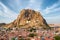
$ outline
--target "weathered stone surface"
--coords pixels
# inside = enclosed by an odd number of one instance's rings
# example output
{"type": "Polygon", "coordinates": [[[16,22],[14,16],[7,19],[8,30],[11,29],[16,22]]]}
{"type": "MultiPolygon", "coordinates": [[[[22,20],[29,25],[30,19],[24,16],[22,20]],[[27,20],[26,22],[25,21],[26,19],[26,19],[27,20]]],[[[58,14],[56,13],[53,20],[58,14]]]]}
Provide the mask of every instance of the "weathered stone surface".
{"type": "Polygon", "coordinates": [[[18,27],[46,27],[44,28],[48,27],[48,24],[47,24],[45,19],[42,17],[41,13],[30,9],[23,9],[18,16],[16,20],[13,20],[15,21],[11,23],[7,26],[9,27],[13,27],[11,26],[18,27]]]}

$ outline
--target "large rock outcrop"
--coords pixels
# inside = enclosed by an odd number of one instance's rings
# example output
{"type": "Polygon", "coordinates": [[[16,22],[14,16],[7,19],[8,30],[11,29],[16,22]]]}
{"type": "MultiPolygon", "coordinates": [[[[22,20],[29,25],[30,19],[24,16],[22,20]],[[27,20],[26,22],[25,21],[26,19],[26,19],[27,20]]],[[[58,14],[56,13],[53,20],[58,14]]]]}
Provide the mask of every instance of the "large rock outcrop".
{"type": "Polygon", "coordinates": [[[30,9],[23,9],[18,16],[16,20],[13,20],[15,21],[11,23],[7,26],[10,27],[42,27],[47,28],[48,26],[48,24],[47,24],[45,19],[42,17],[41,13],[30,9]]]}

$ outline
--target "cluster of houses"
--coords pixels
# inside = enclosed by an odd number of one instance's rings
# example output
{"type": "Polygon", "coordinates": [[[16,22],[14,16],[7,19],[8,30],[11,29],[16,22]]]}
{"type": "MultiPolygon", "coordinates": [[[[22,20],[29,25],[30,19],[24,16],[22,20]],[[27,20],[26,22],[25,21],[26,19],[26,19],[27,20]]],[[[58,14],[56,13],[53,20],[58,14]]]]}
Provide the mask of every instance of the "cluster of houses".
{"type": "MultiPolygon", "coordinates": [[[[0,33],[0,40],[54,40],[54,36],[56,35],[56,30],[45,30],[41,28],[8,28],[10,29],[1,28],[0,33]]],[[[59,33],[60,35],[60,32],[59,33]]]]}

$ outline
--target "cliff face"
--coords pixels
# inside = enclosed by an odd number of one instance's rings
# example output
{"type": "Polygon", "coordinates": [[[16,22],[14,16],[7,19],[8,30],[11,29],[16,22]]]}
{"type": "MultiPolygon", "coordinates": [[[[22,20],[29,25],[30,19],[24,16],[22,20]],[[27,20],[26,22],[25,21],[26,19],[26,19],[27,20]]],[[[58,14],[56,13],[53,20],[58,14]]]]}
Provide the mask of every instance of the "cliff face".
{"type": "Polygon", "coordinates": [[[27,9],[23,9],[20,13],[17,18],[14,22],[10,23],[8,27],[13,27],[11,26],[20,27],[20,26],[23,27],[46,27],[44,28],[48,27],[48,25],[45,20],[40,13],[40,12],[35,11],[33,10],[27,9]]]}

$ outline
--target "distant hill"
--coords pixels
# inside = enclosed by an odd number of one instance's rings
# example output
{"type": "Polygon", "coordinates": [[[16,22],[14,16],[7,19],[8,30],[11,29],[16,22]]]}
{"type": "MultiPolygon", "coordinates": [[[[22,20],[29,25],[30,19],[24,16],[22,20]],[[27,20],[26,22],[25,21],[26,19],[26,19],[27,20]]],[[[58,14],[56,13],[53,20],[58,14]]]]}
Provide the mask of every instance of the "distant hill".
{"type": "Polygon", "coordinates": [[[0,27],[4,25],[6,25],[6,23],[0,23],[0,27]]]}
{"type": "Polygon", "coordinates": [[[60,26],[60,24],[49,24],[50,27],[54,27],[57,26],[55,27],[60,26]]]}

